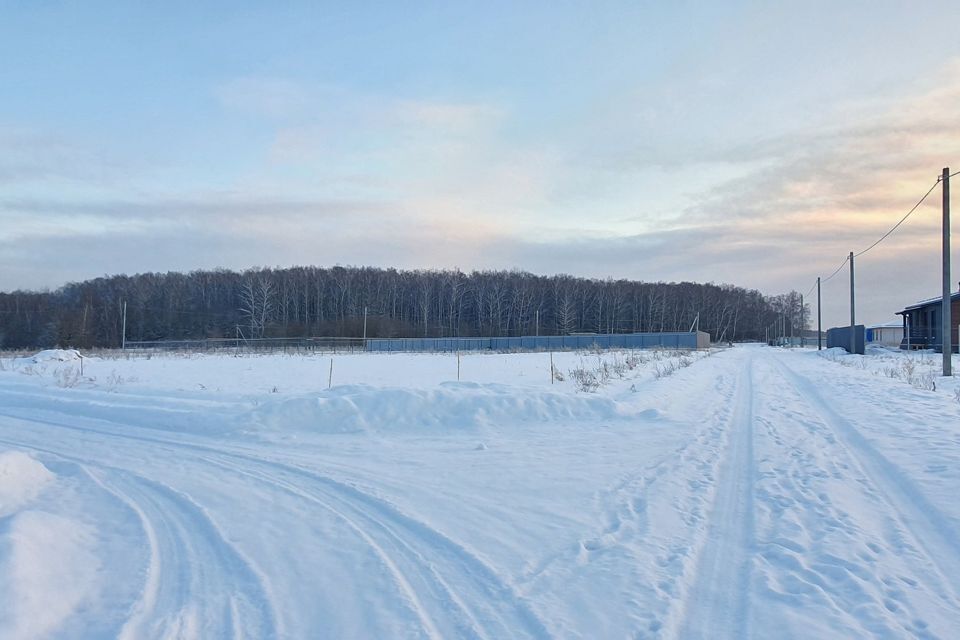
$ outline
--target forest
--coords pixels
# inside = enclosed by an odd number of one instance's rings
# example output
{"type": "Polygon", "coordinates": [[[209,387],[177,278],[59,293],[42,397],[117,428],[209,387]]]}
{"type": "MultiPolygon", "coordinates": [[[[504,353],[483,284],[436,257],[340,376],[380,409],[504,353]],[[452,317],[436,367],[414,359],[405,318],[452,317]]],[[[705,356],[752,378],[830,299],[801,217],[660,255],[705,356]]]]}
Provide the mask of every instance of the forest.
{"type": "Polygon", "coordinates": [[[123,336],[123,310],[126,305],[126,341],[176,340],[241,336],[245,338],[326,336],[362,337],[365,317],[367,337],[413,337],[553,335],[588,332],[601,333],[688,331],[695,323],[715,341],[762,340],[778,331],[790,336],[805,327],[809,312],[796,292],[773,296],[727,284],[670,283],[537,275],[522,271],[403,270],[354,266],[257,268],[239,272],[224,269],[108,276],[66,285],[55,291],[15,291],[0,294],[0,349],[54,347],[119,347],[123,336]]]}

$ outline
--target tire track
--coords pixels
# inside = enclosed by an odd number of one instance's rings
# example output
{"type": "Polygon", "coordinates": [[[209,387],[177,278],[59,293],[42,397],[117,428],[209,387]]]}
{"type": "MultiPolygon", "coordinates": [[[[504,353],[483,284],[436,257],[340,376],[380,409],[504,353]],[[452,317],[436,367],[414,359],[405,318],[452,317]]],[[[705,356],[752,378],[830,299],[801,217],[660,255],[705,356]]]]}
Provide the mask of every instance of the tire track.
{"type": "Polygon", "coordinates": [[[749,600],[752,554],[755,543],[753,506],[755,477],[753,449],[753,357],[748,355],[739,376],[733,402],[733,411],[728,423],[729,443],[718,474],[716,495],[710,517],[705,545],[699,555],[693,585],[685,598],[682,627],[678,635],[683,638],[744,638],[749,636],[749,600]]]}
{"type": "Polygon", "coordinates": [[[910,535],[941,574],[954,602],[960,602],[960,538],[956,534],[956,525],[937,508],[924,494],[921,489],[887,458],[848,420],[835,411],[819,392],[815,384],[793,371],[777,358],[776,364],[780,373],[838,440],[857,463],[873,487],[896,516],[901,528],[910,535]]]}
{"type": "Polygon", "coordinates": [[[130,615],[119,634],[120,638],[224,637],[241,638],[282,638],[274,603],[259,572],[252,563],[224,538],[219,528],[190,498],[166,485],[129,471],[78,457],[47,447],[0,438],[1,443],[29,449],[76,466],[95,484],[130,509],[140,522],[149,550],[149,561],[140,599],[131,605],[130,615]]]}
{"type": "Polygon", "coordinates": [[[255,568],[223,536],[216,524],[188,497],[164,485],[129,472],[110,469],[98,472],[87,469],[88,474],[95,482],[127,504],[140,517],[151,548],[151,557],[144,594],[121,633],[121,638],[165,637],[179,635],[175,630],[195,629],[199,637],[219,636],[230,630],[234,638],[279,638],[276,617],[268,591],[255,568]]]}
{"type": "MultiPolygon", "coordinates": [[[[9,416],[19,420],[38,423],[79,433],[91,433],[153,446],[160,445],[179,452],[189,451],[196,460],[251,477],[324,508],[346,523],[378,556],[410,603],[428,637],[474,637],[481,638],[524,637],[543,638],[551,636],[543,623],[511,588],[489,566],[463,547],[426,524],[399,511],[396,507],[348,483],[301,467],[202,445],[83,427],[52,421],[9,416]]],[[[16,446],[27,446],[57,455],[61,453],[16,441],[16,446]]]]}
{"type": "Polygon", "coordinates": [[[837,442],[830,430],[811,419],[800,395],[783,376],[775,363],[765,361],[759,371],[766,383],[758,392],[756,423],[758,476],[756,492],[758,537],[757,546],[757,596],[764,606],[756,608],[755,623],[766,628],[783,623],[784,636],[803,635],[910,636],[924,638],[923,623],[896,585],[907,584],[902,569],[889,561],[879,565],[877,559],[884,551],[872,533],[882,527],[874,513],[862,514],[859,505],[875,503],[870,496],[859,493],[854,460],[837,442]],[[789,612],[810,608],[810,602],[817,602],[815,619],[807,613],[794,615],[797,623],[780,622],[789,612]],[[885,604],[895,602],[893,606],[913,613],[896,619],[885,604]],[[909,618],[920,623],[910,625],[909,618]]]}
{"type": "Polygon", "coordinates": [[[430,613],[424,613],[433,628],[441,630],[437,637],[476,637],[480,638],[527,637],[544,638],[550,635],[543,624],[501,578],[487,565],[463,547],[424,523],[404,514],[388,503],[347,483],[295,466],[261,460],[249,460],[242,466],[229,461],[206,458],[207,463],[248,476],[323,507],[349,523],[369,544],[379,549],[398,570],[398,578],[414,589],[413,597],[430,613]],[[250,469],[249,462],[269,469],[271,473],[250,469]],[[421,597],[426,592],[431,598],[421,597]]]}

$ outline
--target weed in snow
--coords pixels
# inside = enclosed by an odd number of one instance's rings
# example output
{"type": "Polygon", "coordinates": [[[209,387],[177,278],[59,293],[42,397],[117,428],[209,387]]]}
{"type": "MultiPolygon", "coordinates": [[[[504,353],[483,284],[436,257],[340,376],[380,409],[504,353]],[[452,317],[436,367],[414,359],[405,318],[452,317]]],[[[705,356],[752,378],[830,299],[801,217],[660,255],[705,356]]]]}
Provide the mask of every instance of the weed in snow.
{"type": "Polygon", "coordinates": [[[61,388],[72,388],[77,386],[81,381],[81,376],[78,368],[68,367],[66,368],[58,368],[53,373],[54,380],[57,386],[61,388]]]}

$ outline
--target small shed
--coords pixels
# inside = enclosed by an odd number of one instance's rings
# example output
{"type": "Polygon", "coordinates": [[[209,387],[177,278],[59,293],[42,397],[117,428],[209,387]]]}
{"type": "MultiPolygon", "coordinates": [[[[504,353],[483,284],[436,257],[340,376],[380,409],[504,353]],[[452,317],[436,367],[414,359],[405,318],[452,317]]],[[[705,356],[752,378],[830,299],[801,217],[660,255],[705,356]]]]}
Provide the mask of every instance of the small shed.
{"type": "MultiPolygon", "coordinates": [[[[900,345],[900,349],[941,349],[942,343],[942,296],[925,300],[909,306],[896,314],[903,317],[902,328],[904,334],[900,345]]],[[[960,325],[960,290],[950,296],[951,305],[952,347],[954,352],[958,352],[958,325],[960,325]]]]}

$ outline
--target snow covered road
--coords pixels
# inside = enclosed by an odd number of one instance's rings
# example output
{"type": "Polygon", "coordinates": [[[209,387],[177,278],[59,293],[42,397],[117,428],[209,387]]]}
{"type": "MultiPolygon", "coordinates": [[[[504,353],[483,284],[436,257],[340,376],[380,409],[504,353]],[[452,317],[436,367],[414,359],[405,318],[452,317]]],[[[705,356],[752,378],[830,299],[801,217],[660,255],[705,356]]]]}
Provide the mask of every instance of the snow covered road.
{"type": "MultiPolygon", "coordinates": [[[[324,368],[327,361],[219,358],[101,363],[138,382],[105,388],[93,382],[62,388],[53,377],[0,371],[0,638],[627,638],[955,637],[960,621],[960,407],[951,394],[924,390],[807,352],[738,346],[665,375],[652,374],[663,362],[650,360],[591,395],[539,375],[546,354],[476,357],[463,366],[474,382],[444,383],[430,379],[431,366],[448,367],[451,356],[358,356],[337,366],[373,368],[382,379],[320,391],[297,387],[297,367],[324,368]],[[234,383],[230,367],[267,369],[288,393],[256,393],[234,383]]],[[[557,354],[564,372],[582,356],[557,354]]]]}

